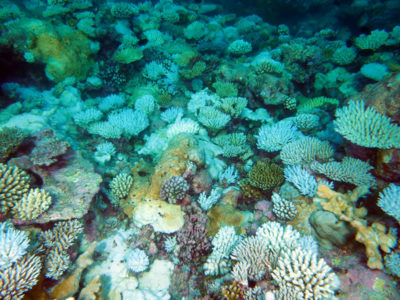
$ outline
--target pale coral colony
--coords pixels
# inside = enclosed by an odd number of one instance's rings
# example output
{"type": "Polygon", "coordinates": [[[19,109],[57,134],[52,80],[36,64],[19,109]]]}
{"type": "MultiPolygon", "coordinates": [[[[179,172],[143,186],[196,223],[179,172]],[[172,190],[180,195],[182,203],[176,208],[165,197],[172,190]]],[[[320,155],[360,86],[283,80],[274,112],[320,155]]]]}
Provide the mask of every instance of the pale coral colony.
{"type": "Polygon", "coordinates": [[[299,0],[239,1],[217,0],[137,0],[0,0],[0,108],[0,299],[27,299],[131,300],[140,299],[274,299],[278,300],[325,299],[400,299],[400,247],[398,242],[400,217],[400,0],[299,0]]]}

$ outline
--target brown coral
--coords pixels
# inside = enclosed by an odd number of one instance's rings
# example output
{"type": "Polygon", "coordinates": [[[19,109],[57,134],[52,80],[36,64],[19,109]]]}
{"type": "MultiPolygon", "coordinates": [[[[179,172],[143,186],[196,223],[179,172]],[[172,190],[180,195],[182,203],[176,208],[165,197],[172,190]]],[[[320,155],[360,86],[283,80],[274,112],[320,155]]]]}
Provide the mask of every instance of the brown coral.
{"type": "Polygon", "coordinates": [[[16,151],[19,146],[22,142],[24,138],[24,134],[23,133],[20,129],[16,128],[11,128],[5,127],[0,130],[0,162],[4,162],[10,155],[11,154],[16,151]]]}
{"type": "Polygon", "coordinates": [[[17,202],[16,203],[13,208],[13,213],[15,217],[21,220],[33,220],[37,218],[37,217],[48,209],[52,202],[52,199],[49,193],[42,189],[37,188],[29,190],[29,193],[25,194],[22,199],[17,202]]]}
{"type": "Polygon", "coordinates": [[[28,174],[22,170],[17,167],[11,167],[5,164],[0,163],[0,212],[7,213],[11,207],[27,193],[29,189],[29,183],[30,179],[28,174]]]}
{"type": "Polygon", "coordinates": [[[274,163],[268,162],[257,161],[256,165],[252,167],[248,174],[250,180],[250,184],[255,187],[259,188],[263,190],[270,190],[280,185],[284,182],[284,177],[283,172],[279,165],[274,163]]]}

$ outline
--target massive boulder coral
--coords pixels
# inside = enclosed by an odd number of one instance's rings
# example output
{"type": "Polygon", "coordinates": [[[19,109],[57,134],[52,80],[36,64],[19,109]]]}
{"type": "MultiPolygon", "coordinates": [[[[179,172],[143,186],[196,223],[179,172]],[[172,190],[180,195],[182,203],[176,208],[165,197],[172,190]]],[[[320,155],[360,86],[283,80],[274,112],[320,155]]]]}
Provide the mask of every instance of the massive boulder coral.
{"type": "Polygon", "coordinates": [[[84,79],[92,66],[93,62],[90,57],[98,46],[86,37],[83,33],[65,25],[54,26],[47,22],[38,19],[28,18],[22,18],[5,24],[5,31],[0,43],[6,45],[12,45],[19,52],[30,62],[40,62],[45,64],[45,74],[52,81],[59,82],[68,77],[74,76],[79,79],[84,79]]]}

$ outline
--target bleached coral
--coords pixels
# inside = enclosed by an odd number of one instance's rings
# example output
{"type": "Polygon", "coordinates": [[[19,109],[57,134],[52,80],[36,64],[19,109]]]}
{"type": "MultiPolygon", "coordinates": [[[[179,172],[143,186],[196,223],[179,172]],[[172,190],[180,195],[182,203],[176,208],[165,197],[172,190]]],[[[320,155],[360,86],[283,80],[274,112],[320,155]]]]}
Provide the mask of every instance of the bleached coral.
{"type": "Polygon", "coordinates": [[[151,95],[143,95],[142,97],[138,98],[135,102],[135,108],[138,112],[139,111],[146,113],[148,115],[152,113],[154,111],[155,107],[155,98],[151,95]]]}
{"type": "Polygon", "coordinates": [[[369,171],[373,169],[373,168],[369,163],[355,158],[349,157],[344,157],[342,161],[340,162],[333,161],[325,163],[314,162],[310,165],[313,171],[324,175],[333,180],[343,182],[349,183],[353,184],[357,186],[371,186],[375,185],[375,179],[369,171]]]}
{"type": "Polygon", "coordinates": [[[77,113],[73,116],[75,123],[81,126],[84,126],[89,124],[90,123],[95,122],[100,120],[102,116],[103,115],[101,111],[94,108],[88,108],[87,110],[81,111],[77,113]]]}
{"type": "Polygon", "coordinates": [[[299,190],[302,195],[307,196],[313,197],[316,193],[318,184],[314,177],[305,169],[299,165],[295,165],[293,166],[289,166],[285,168],[284,173],[286,180],[294,184],[295,187],[299,190]]]}
{"type": "Polygon", "coordinates": [[[149,264],[149,259],[146,253],[142,250],[138,249],[134,249],[126,253],[124,257],[126,263],[129,270],[133,272],[138,273],[142,272],[147,269],[147,268],[149,264]]]}
{"type": "Polygon", "coordinates": [[[283,121],[270,125],[265,125],[261,126],[256,136],[257,142],[257,147],[268,152],[280,151],[283,147],[285,145],[296,140],[301,134],[298,132],[296,127],[290,122],[283,121]]]}
{"type": "Polygon", "coordinates": [[[379,197],[377,205],[387,214],[393,217],[399,222],[400,222],[400,186],[392,183],[383,190],[379,195],[379,197]]]}
{"type": "Polygon", "coordinates": [[[230,267],[229,259],[228,258],[236,244],[240,242],[241,238],[237,235],[233,226],[225,226],[220,228],[218,232],[214,237],[212,241],[213,249],[212,254],[208,257],[206,262],[203,267],[206,275],[211,275],[215,276],[227,273],[230,267]]]}
{"type": "Polygon", "coordinates": [[[29,245],[29,240],[27,235],[24,231],[15,230],[11,224],[4,223],[0,223],[0,270],[8,268],[15,262],[21,259],[23,255],[25,255],[27,249],[29,245]]]}
{"type": "Polygon", "coordinates": [[[392,119],[377,112],[374,107],[369,107],[365,108],[365,103],[362,101],[357,101],[351,100],[348,105],[336,110],[335,130],[348,140],[356,144],[364,147],[385,149],[396,148],[400,148],[400,126],[394,123],[391,123],[392,119]]]}
{"type": "Polygon", "coordinates": [[[234,165],[232,165],[228,167],[220,174],[219,178],[219,182],[222,183],[229,185],[232,184],[236,183],[239,177],[239,174],[234,165]]]}
{"type": "Polygon", "coordinates": [[[116,154],[116,149],[112,142],[104,142],[100,144],[99,143],[96,147],[96,150],[94,154],[94,159],[98,162],[102,164],[111,160],[111,157],[116,154]]]}
{"type": "Polygon", "coordinates": [[[184,133],[195,134],[199,131],[200,127],[198,123],[188,118],[180,119],[179,117],[175,122],[170,125],[169,126],[166,132],[167,137],[169,140],[171,139],[179,134],[184,133]]]}
{"type": "Polygon", "coordinates": [[[179,107],[172,107],[165,110],[165,111],[161,113],[161,116],[160,116],[162,120],[168,123],[172,123],[173,122],[177,119],[182,117],[183,115],[183,109],[179,107]]]}
{"type": "Polygon", "coordinates": [[[299,164],[304,165],[308,164],[314,161],[314,160],[325,161],[329,160],[334,154],[334,150],[330,143],[326,141],[320,141],[319,139],[311,137],[302,137],[297,140],[290,143],[284,145],[280,153],[280,157],[284,164],[293,165],[299,164]]]}
{"type": "Polygon", "coordinates": [[[162,152],[167,148],[168,144],[167,138],[165,138],[158,133],[153,133],[149,136],[145,137],[146,142],[144,146],[138,151],[139,154],[148,155],[152,155],[156,156],[161,155],[162,152]]]}
{"type": "Polygon", "coordinates": [[[277,263],[277,267],[272,271],[272,276],[280,288],[280,289],[292,291],[292,293],[296,295],[296,299],[326,299],[329,297],[334,295],[334,291],[338,288],[338,279],[323,259],[318,259],[317,255],[298,248],[287,252],[282,253],[277,263]]]}
{"type": "Polygon", "coordinates": [[[209,210],[215,203],[217,203],[221,196],[221,193],[216,189],[212,189],[209,196],[207,196],[205,192],[202,192],[197,200],[197,201],[202,209],[205,211],[209,210]]]}
{"type": "Polygon", "coordinates": [[[145,112],[129,109],[124,109],[116,113],[110,114],[108,118],[108,122],[113,126],[121,130],[123,135],[128,138],[132,136],[136,136],[142,131],[149,125],[149,121],[145,112]]]}

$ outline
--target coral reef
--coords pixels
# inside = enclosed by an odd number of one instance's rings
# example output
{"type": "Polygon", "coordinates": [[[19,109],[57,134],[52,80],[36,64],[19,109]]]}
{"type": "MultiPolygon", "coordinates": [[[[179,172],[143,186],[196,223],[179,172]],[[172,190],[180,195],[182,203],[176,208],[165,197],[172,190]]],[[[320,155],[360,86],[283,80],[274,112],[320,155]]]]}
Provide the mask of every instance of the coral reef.
{"type": "Polygon", "coordinates": [[[399,256],[400,108],[400,47],[399,1],[357,0],[350,1],[310,0],[229,1],[225,0],[192,1],[170,0],[140,1],[46,0],[24,1],[0,0],[0,235],[0,299],[11,299],[220,299],[398,299],[399,256]]]}

